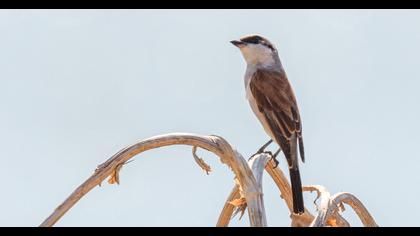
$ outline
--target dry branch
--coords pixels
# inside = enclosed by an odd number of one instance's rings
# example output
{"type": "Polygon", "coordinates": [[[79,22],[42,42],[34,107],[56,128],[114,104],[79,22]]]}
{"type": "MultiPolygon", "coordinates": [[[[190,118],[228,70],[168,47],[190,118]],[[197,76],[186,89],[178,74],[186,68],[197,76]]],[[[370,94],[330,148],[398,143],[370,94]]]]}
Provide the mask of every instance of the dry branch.
{"type": "Polygon", "coordinates": [[[218,227],[226,227],[228,226],[233,214],[235,207],[233,204],[229,204],[235,199],[237,199],[241,197],[239,190],[239,186],[235,185],[228,197],[226,201],[219,217],[218,221],[216,225],[218,227]]]}
{"type": "MultiPolygon", "coordinates": [[[[318,216],[314,217],[306,208],[304,214],[300,215],[293,214],[292,209],[292,196],[291,187],[287,179],[280,168],[273,169],[275,163],[270,159],[267,160],[265,168],[272,178],[278,187],[281,193],[280,197],[284,199],[290,211],[292,222],[292,226],[297,227],[307,227],[305,226],[316,227],[332,226],[339,227],[349,227],[350,225],[338,212],[339,208],[344,203],[351,205],[355,210],[362,222],[366,226],[377,226],[372,217],[360,201],[352,195],[348,193],[340,193],[331,197],[331,195],[325,187],[318,185],[303,186],[303,191],[317,191],[317,197],[314,202],[316,206],[316,199],[320,199],[320,203],[317,207],[318,216]]],[[[222,227],[228,226],[234,212],[235,206],[230,204],[233,200],[241,197],[238,187],[235,185],[230,194],[224,206],[217,222],[217,226],[222,227]]],[[[259,160],[263,154],[258,154],[250,159],[248,163],[252,169],[253,164],[255,160],[259,160]]],[[[262,176],[257,176],[256,180],[262,180],[262,176]]],[[[257,174],[262,174],[262,172],[257,172],[257,174]]],[[[261,165],[257,168],[261,169],[261,165]]],[[[243,208],[239,210],[244,210],[243,208]]]]}
{"type": "MultiPolygon", "coordinates": [[[[263,198],[262,183],[262,178],[264,169],[268,161],[270,160],[271,156],[265,153],[264,153],[253,156],[248,162],[248,164],[252,171],[255,178],[257,182],[257,186],[259,187],[259,196],[257,196],[263,198]]],[[[231,218],[233,218],[237,213],[241,212],[241,215],[239,219],[241,219],[241,218],[244,213],[246,209],[247,205],[245,197],[242,196],[238,199],[227,202],[237,207],[235,213],[234,211],[231,218]],[[239,202],[239,204],[238,204],[234,202],[239,202]]],[[[265,212],[264,203],[262,198],[261,201],[262,206],[259,206],[260,209],[265,212]]],[[[264,219],[265,223],[266,225],[266,219],[264,219]]],[[[224,214],[226,213],[221,213],[224,214]]]]}
{"type": "Polygon", "coordinates": [[[256,197],[259,193],[259,188],[250,168],[242,156],[226,141],[221,137],[213,135],[209,136],[191,134],[187,133],[173,133],[171,134],[161,135],[149,138],[131,145],[123,149],[114,155],[96,169],[92,176],[79,186],[63,203],[59,205],[49,217],[42,222],[41,227],[45,227],[52,226],[75,204],[86,194],[93,188],[98,185],[106,178],[111,175],[109,183],[118,182],[118,172],[122,165],[135,155],[148,150],[161,147],[173,145],[188,145],[205,149],[219,156],[221,162],[227,164],[234,173],[235,178],[241,189],[241,195],[245,197],[248,205],[248,212],[251,226],[265,226],[265,213],[257,207],[261,206],[262,197],[256,197]]]}
{"type": "Polygon", "coordinates": [[[363,204],[354,196],[349,193],[339,193],[332,196],[324,186],[316,185],[303,187],[303,191],[316,191],[318,196],[314,203],[320,198],[320,203],[317,207],[318,214],[314,217],[307,209],[300,216],[292,213],[292,194],[290,185],[280,168],[273,168],[275,164],[270,154],[266,153],[255,155],[247,162],[228,142],[221,137],[214,135],[207,136],[184,133],[173,133],[153,137],[140,141],[123,149],[98,166],[93,174],[83,183],[62,203],[54,211],[40,226],[46,227],[52,226],[73,206],[87,193],[109,176],[108,183],[119,183],[119,172],[124,164],[137,154],[151,149],[174,145],[188,145],[193,147],[192,154],[198,165],[208,174],[212,170],[204,161],[196,155],[197,146],[214,153],[220,158],[221,162],[229,166],[234,173],[236,183],[227,200],[218,219],[217,226],[228,226],[236,207],[241,211],[247,208],[251,226],[267,226],[263,199],[262,184],[263,168],[267,171],[276,184],[280,191],[280,197],[284,199],[289,209],[292,222],[292,226],[332,226],[347,227],[351,225],[338,213],[343,207],[343,203],[350,205],[355,211],[361,220],[364,226],[378,226],[363,204]]]}
{"type": "Polygon", "coordinates": [[[366,227],[378,227],[377,223],[375,221],[364,205],[362,203],[360,200],[350,193],[344,192],[340,193],[338,193],[331,197],[331,201],[334,208],[334,205],[336,208],[342,204],[343,203],[350,205],[356,213],[362,222],[362,224],[366,227]]]}
{"type": "MultiPolygon", "coordinates": [[[[291,187],[287,179],[284,175],[280,168],[274,168],[275,164],[273,160],[271,159],[271,155],[267,153],[261,153],[263,154],[258,154],[250,158],[248,162],[251,168],[256,170],[258,174],[257,180],[262,181],[262,170],[264,168],[270,175],[281,192],[280,196],[284,199],[291,213],[292,223],[293,226],[308,226],[312,222],[314,218],[307,209],[304,214],[297,216],[292,213],[292,198],[291,187]],[[263,162],[266,165],[262,166],[263,162]],[[257,165],[253,164],[257,162],[257,165]]],[[[227,200],[226,201],[218,220],[217,225],[219,227],[224,227],[228,226],[234,212],[235,206],[229,203],[231,202],[239,197],[240,197],[239,190],[236,185],[232,190],[227,200]]],[[[262,182],[258,184],[262,187],[262,182]]]]}
{"type": "Polygon", "coordinates": [[[313,227],[334,226],[337,227],[349,227],[350,225],[339,213],[340,209],[342,211],[344,210],[343,203],[350,205],[355,211],[361,220],[364,226],[371,227],[376,227],[378,226],[372,217],[364,206],[356,197],[349,193],[339,193],[333,196],[332,197],[325,187],[318,185],[314,185],[312,186],[305,186],[303,191],[317,191],[318,196],[321,200],[317,210],[318,210],[318,214],[310,226],[313,227]]]}

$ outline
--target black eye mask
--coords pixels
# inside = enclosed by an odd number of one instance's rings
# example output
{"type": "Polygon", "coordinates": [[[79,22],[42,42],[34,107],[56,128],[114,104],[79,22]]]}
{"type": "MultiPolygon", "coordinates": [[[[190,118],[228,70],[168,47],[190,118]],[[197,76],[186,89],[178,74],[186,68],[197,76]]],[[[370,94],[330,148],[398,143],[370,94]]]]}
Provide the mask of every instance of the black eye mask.
{"type": "Polygon", "coordinates": [[[264,45],[269,48],[273,51],[275,51],[275,48],[268,42],[263,38],[257,35],[253,36],[246,37],[241,39],[242,42],[253,44],[259,44],[264,45]]]}
{"type": "Polygon", "coordinates": [[[248,36],[250,37],[242,38],[241,41],[246,43],[257,44],[263,41],[264,39],[262,37],[258,36],[248,36]]]}

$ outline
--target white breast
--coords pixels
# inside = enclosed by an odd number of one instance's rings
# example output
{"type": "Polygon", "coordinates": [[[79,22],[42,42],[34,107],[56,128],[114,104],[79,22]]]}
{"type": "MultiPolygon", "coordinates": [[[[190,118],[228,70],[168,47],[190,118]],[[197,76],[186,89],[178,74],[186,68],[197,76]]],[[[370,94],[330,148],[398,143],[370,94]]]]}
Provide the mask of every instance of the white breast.
{"type": "Polygon", "coordinates": [[[248,65],[246,72],[245,77],[246,97],[249,102],[250,105],[252,110],[262,125],[266,133],[274,140],[274,135],[272,134],[268,124],[263,114],[259,111],[258,106],[253,95],[252,95],[249,84],[250,84],[252,77],[256,70],[256,68],[251,67],[251,69],[248,65]]]}
{"type": "Polygon", "coordinates": [[[250,90],[250,86],[249,86],[251,79],[253,75],[256,71],[256,67],[251,66],[247,66],[247,67],[244,79],[246,92],[246,98],[249,100],[252,95],[250,90]]]}

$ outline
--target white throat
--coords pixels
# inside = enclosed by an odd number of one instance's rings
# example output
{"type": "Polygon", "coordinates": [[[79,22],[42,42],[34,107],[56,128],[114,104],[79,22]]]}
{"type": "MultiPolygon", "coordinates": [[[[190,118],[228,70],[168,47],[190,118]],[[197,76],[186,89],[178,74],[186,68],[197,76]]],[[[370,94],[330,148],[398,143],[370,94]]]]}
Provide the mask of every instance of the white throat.
{"type": "Polygon", "coordinates": [[[273,51],[265,46],[257,44],[249,44],[244,47],[241,48],[241,51],[248,66],[255,67],[262,67],[267,68],[275,66],[276,62],[275,57],[276,56],[273,51]]]}
{"type": "Polygon", "coordinates": [[[253,98],[250,91],[249,84],[251,79],[256,71],[260,69],[264,70],[268,70],[283,71],[283,68],[276,52],[274,52],[269,48],[263,45],[257,44],[248,44],[245,46],[240,48],[240,49],[247,64],[247,67],[244,79],[246,91],[246,96],[248,100],[253,98]]]}

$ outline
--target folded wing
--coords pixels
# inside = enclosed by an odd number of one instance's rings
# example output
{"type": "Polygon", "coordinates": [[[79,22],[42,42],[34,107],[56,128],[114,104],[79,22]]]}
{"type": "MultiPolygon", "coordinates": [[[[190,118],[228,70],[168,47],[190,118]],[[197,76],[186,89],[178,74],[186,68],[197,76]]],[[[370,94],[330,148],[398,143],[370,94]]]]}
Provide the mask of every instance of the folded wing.
{"type": "Polygon", "coordinates": [[[250,90],[258,106],[259,111],[264,115],[276,140],[275,140],[281,147],[290,165],[297,160],[297,141],[299,144],[299,150],[303,163],[304,161],[304,151],[302,135],[302,126],[298,108],[295,96],[290,84],[284,72],[257,70],[250,81],[250,90]]]}

